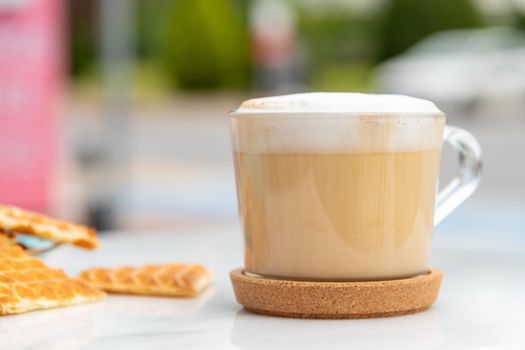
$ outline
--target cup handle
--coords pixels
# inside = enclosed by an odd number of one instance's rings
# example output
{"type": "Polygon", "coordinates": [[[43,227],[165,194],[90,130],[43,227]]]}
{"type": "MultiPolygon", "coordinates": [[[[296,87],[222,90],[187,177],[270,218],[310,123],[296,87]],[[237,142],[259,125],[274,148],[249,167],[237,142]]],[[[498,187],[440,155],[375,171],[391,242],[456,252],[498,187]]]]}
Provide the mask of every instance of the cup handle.
{"type": "Polygon", "coordinates": [[[443,142],[447,142],[457,151],[459,163],[455,177],[445,188],[438,193],[436,203],[436,208],[434,218],[434,227],[438,224],[453,211],[475,191],[480,181],[482,166],[482,152],[479,144],[472,134],[460,128],[452,126],[445,126],[443,142]]]}

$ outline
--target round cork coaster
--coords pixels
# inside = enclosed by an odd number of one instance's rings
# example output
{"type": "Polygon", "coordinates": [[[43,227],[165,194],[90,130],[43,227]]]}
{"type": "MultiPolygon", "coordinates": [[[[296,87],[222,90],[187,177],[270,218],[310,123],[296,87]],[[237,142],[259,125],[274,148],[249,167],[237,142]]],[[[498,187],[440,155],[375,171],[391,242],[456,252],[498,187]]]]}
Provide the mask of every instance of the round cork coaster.
{"type": "Polygon", "coordinates": [[[344,319],[386,317],[408,314],[422,311],[434,303],[438,294],[443,274],[439,269],[430,269],[427,273],[410,278],[393,280],[379,281],[349,282],[314,282],[272,279],[248,276],[240,268],[230,272],[230,276],[237,301],[249,311],[256,313],[277,316],[299,318],[326,319],[344,319]]]}

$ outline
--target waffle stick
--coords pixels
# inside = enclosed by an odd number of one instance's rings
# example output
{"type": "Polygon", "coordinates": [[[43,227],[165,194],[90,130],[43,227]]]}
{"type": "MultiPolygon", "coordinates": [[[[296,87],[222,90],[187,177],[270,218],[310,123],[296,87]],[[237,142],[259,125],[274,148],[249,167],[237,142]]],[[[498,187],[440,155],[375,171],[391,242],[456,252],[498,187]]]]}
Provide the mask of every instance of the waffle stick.
{"type": "Polygon", "coordinates": [[[110,269],[96,268],[84,271],[78,277],[93,287],[114,293],[133,294],[165,296],[186,297],[195,296],[208,286],[211,282],[212,274],[202,266],[197,264],[166,264],[162,265],[149,265],[141,267],[122,267],[110,269]]]}
{"type": "Polygon", "coordinates": [[[46,216],[21,209],[16,207],[0,205],[0,230],[4,236],[8,233],[19,233],[37,236],[37,237],[50,240],[59,243],[65,243],[88,249],[92,249],[98,247],[98,242],[95,229],[71,223],[50,218],[46,216]]]}

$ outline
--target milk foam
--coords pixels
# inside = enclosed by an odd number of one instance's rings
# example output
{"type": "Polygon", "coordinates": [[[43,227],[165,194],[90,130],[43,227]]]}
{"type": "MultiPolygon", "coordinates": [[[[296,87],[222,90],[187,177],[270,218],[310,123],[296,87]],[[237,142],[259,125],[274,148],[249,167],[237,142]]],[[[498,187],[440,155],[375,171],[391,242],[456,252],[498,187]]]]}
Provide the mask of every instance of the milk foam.
{"type": "Polygon", "coordinates": [[[427,100],[401,95],[374,94],[352,93],[303,93],[252,99],[242,102],[240,108],[234,113],[318,113],[329,112],[358,113],[362,114],[369,113],[384,113],[388,114],[407,113],[438,114],[443,114],[433,103],[427,100]]]}
{"type": "Polygon", "coordinates": [[[399,95],[376,95],[352,93],[305,93],[248,100],[243,103],[239,109],[232,113],[231,121],[233,150],[238,152],[255,153],[338,153],[395,152],[440,149],[442,144],[443,127],[445,122],[444,114],[430,101],[399,95]]]}

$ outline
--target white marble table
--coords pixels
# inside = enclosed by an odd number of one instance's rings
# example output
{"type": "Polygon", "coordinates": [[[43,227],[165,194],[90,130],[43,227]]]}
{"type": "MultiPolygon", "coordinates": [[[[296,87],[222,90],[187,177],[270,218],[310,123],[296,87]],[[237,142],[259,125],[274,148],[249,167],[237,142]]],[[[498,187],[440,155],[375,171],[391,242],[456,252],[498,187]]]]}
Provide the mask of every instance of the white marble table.
{"type": "Polygon", "coordinates": [[[396,349],[525,349],[525,253],[515,245],[505,246],[463,244],[451,234],[436,240],[433,255],[433,265],[444,269],[445,277],[438,302],[429,310],[419,314],[383,319],[353,320],[298,320],[254,315],[246,312],[235,302],[227,273],[242,263],[241,237],[236,226],[171,233],[112,233],[104,236],[102,248],[94,252],[86,252],[71,248],[62,247],[44,257],[50,265],[64,268],[73,275],[83,268],[96,265],[105,266],[162,262],[176,260],[203,263],[213,269],[216,275],[214,286],[198,298],[189,300],[145,297],[112,296],[101,302],[87,305],[0,318],[0,350],[42,349],[152,349],[307,349],[311,348],[396,349]]]}

